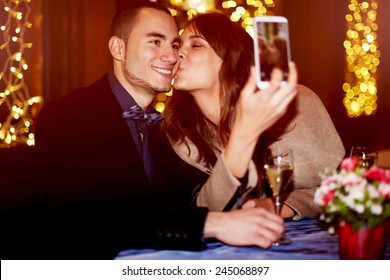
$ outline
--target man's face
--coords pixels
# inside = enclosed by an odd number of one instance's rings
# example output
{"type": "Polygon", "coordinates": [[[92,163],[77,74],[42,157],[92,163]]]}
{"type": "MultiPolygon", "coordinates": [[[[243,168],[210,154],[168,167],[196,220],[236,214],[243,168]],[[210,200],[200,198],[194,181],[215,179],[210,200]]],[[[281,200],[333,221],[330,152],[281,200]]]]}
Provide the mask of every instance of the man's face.
{"type": "Polygon", "coordinates": [[[180,40],[178,36],[178,30],[173,17],[161,11],[149,8],[141,10],[136,24],[129,35],[127,45],[125,58],[122,62],[122,70],[127,83],[134,92],[147,92],[153,94],[170,91],[171,83],[179,64],[178,50],[180,46],[180,40]]]}

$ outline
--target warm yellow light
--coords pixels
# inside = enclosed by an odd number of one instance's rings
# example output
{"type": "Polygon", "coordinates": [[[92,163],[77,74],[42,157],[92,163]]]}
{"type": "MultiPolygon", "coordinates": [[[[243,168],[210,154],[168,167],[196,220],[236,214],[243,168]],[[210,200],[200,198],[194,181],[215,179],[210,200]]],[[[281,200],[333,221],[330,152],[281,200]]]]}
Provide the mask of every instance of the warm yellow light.
{"type": "Polygon", "coordinates": [[[379,61],[380,53],[377,49],[377,35],[375,32],[377,29],[376,18],[377,0],[363,1],[351,0],[347,8],[351,11],[345,17],[348,27],[346,34],[347,39],[343,43],[346,52],[347,70],[345,77],[346,83],[343,84],[343,89],[345,93],[345,97],[343,103],[347,110],[349,117],[356,117],[363,114],[368,115],[374,113],[377,107],[376,103],[377,97],[376,95],[377,91],[375,75],[379,61]]]}
{"type": "Polygon", "coordinates": [[[233,12],[230,17],[231,20],[235,22],[239,21],[241,17],[239,13],[235,12],[233,12]]]}
{"type": "Polygon", "coordinates": [[[171,96],[172,96],[173,91],[172,89],[168,92],[164,94],[168,97],[171,96]]]}
{"type": "Polygon", "coordinates": [[[22,55],[22,53],[18,52],[17,53],[16,52],[14,56],[16,61],[21,61],[22,55]]]}
{"type": "Polygon", "coordinates": [[[159,93],[161,94],[158,94],[156,98],[158,102],[159,101],[163,101],[161,102],[166,101],[167,97],[168,96],[164,93],[159,93]]]}
{"type": "Polygon", "coordinates": [[[162,102],[158,102],[155,104],[155,108],[158,112],[162,113],[163,112],[165,108],[165,104],[162,102]]]}
{"type": "Polygon", "coordinates": [[[271,8],[275,6],[274,0],[246,0],[246,8],[242,1],[222,1],[222,8],[227,10],[231,10],[230,13],[230,19],[235,22],[240,22],[242,27],[253,37],[253,28],[249,27],[253,25],[253,17],[266,15],[268,11],[267,7],[271,8]],[[231,9],[237,7],[234,11],[231,9]],[[237,6],[238,3],[241,6],[237,6]]]}
{"type": "Polygon", "coordinates": [[[21,20],[23,15],[21,12],[19,12],[15,14],[15,17],[19,20],[21,20]]]}
{"type": "Polygon", "coordinates": [[[192,9],[190,9],[187,11],[187,15],[189,19],[190,19],[197,14],[196,10],[192,9]]]}
{"type": "Polygon", "coordinates": [[[178,12],[177,14],[177,10],[169,8],[169,10],[172,16],[175,16],[173,17],[177,16],[178,12]]]}
{"type": "Polygon", "coordinates": [[[42,97],[40,96],[35,96],[33,97],[28,100],[28,104],[31,105],[33,105],[35,103],[41,103],[42,101],[42,97]]]}
{"type": "Polygon", "coordinates": [[[241,6],[240,6],[236,8],[236,12],[242,15],[243,14],[246,12],[245,8],[244,8],[241,6]]]}
{"type": "MultiPolygon", "coordinates": [[[[0,29],[4,38],[3,42],[0,46],[0,51],[6,49],[4,53],[6,57],[2,66],[0,89],[0,103],[2,106],[2,115],[5,119],[1,119],[0,144],[11,144],[14,142],[27,144],[28,135],[31,131],[33,123],[29,108],[33,104],[39,102],[40,98],[32,102],[28,91],[28,87],[25,83],[24,78],[24,72],[29,68],[24,58],[24,50],[32,47],[31,43],[25,41],[25,37],[26,27],[31,29],[32,25],[28,20],[31,11],[30,0],[10,0],[8,1],[0,1],[5,5],[4,10],[1,14],[2,21],[0,29]],[[19,44],[12,44],[16,42],[19,44]]],[[[30,139],[29,144],[34,146],[34,139],[30,139]]]]}
{"type": "Polygon", "coordinates": [[[230,8],[236,7],[237,5],[238,4],[234,1],[227,1],[227,6],[230,8]]]}
{"type": "Polygon", "coordinates": [[[247,33],[249,33],[252,37],[253,39],[254,37],[254,30],[253,26],[247,26],[245,29],[247,33]]]}
{"type": "Polygon", "coordinates": [[[201,5],[199,6],[198,6],[196,10],[197,10],[198,13],[205,13],[206,11],[206,7],[205,7],[201,5]]]}
{"type": "Polygon", "coordinates": [[[7,144],[11,144],[12,140],[11,135],[8,134],[8,136],[7,134],[4,140],[5,143],[7,144]]]}
{"type": "Polygon", "coordinates": [[[182,5],[183,4],[183,0],[170,0],[170,1],[172,5],[177,5],[175,6],[179,5],[182,5]]]}

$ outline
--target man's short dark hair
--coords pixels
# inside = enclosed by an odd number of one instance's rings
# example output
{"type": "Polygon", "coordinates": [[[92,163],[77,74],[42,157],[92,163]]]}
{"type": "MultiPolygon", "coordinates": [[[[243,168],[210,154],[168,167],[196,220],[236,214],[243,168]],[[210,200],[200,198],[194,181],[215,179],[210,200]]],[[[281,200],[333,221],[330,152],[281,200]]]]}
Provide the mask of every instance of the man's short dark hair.
{"type": "Polygon", "coordinates": [[[138,19],[138,16],[141,10],[145,8],[151,8],[157,10],[163,11],[169,15],[171,15],[170,11],[166,7],[161,4],[156,2],[152,2],[144,0],[145,1],[139,1],[133,2],[127,5],[126,8],[117,13],[112,22],[110,36],[116,36],[121,39],[127,44],[128,37],[130,33],[136,24],[138,19]]]}

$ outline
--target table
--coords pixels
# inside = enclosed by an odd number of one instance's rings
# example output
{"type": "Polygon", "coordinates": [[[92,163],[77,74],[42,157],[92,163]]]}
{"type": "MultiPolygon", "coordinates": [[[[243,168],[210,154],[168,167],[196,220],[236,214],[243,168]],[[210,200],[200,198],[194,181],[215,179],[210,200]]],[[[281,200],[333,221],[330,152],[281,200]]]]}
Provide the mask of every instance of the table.
{"type": "MultiPolygon", "coordinates": [[[[217,242],[209,242],[205,250],[200,252],[168,250],[138,249],[124,250],[117,255],[116,260],[203,260],[299,260],[305,260],[309,259],[316,260],[335,260],[339,259],[338,239],[337,235],[332,235],[327,231],[328,225],[315,219],[306,219],[306,220],[286,222],[286,228],[287,236],[294,241],[291,245],[283,246],[273,246],[267,249],[263,249],[256,247],[240,247],[230,246],[217,242]]],[[[390,239],[388,234],[388,239],[384,259],[390,259],[390,239]]]]}

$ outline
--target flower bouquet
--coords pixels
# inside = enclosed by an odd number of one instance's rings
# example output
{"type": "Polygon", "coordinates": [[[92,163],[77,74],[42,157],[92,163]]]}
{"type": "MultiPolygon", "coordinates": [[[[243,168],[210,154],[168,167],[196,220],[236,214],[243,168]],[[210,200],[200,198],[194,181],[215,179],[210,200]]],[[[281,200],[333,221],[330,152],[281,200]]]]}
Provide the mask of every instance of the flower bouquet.
{"type": "Polygon", "coordinates": [[[390,215],[390,171],[374,166],[368,169],[360,167],[358,157],[350,157],[344,159],[341,163],[341,168],[329,176],[323,176],[320,187],[316,190],[314,202],[323,207],[324,212],[319,218],[329,223],[336,222],[343,222],[352,225],[352,230],[356,231],[362,228],[366,228],[370,229],[382,224],[390,215]]]}

